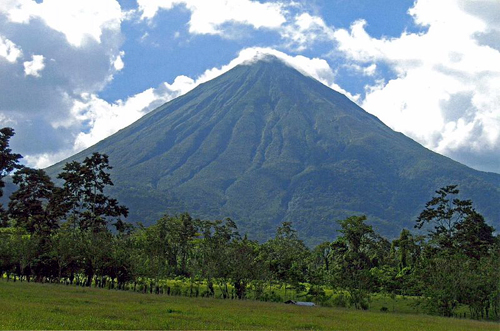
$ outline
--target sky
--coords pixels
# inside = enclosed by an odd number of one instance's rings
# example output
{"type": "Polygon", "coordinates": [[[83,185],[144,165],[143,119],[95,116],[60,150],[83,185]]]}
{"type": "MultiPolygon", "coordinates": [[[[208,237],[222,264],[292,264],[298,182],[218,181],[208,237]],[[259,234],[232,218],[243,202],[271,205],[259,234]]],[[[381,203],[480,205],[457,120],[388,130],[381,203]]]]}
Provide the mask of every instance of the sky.
{"type": "Polygon", "coordinates": [[[430,149],[479,170],[500,173],[500,0],[275,0],[0,0],[0,127],[13,127],[17,133],[11,140],[12,150],[23,155],[25,165],[40,168],[46,167],[94,144],[135,121],[153,109],[244,62],[266,54],[272,54],[348,97],[394,130],[401,132],[430,149]]]}

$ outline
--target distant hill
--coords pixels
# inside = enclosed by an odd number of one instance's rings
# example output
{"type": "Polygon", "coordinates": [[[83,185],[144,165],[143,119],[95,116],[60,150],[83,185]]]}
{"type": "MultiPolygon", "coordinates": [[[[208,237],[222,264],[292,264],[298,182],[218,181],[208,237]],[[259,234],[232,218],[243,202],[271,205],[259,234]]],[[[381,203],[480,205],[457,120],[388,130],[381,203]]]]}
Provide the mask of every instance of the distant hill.
{"type": "Polygon", "coordinates": [[[402,134],[392,130],[345,97],[312,78],[306,76],[275,58],[267,58],[248,65],[241,65],[158,108],[131,125],[78,154],[47,169],[52,176],[56,175],[69,160],[80,160],[94,152],[109,154],[115,186],[109,192],[130,208],[130,221],[152,222],[167,212],[172,214],[187,211],[197,217],[211,219],[231,217],[243,231],[261,240],[273,235],[276,225],[285,220],[293,221],[301,236],[313,244],[335,236],[336,220],[355,214],[366,214],[376,229],[386,236],[397,236],[403,227],[412,228],[415,218],[438,187],[457,183],[464,197],[473,200],[478,210],[498,229],[500,225],[500,175],[477,171],[427,149],[402,134]]]}

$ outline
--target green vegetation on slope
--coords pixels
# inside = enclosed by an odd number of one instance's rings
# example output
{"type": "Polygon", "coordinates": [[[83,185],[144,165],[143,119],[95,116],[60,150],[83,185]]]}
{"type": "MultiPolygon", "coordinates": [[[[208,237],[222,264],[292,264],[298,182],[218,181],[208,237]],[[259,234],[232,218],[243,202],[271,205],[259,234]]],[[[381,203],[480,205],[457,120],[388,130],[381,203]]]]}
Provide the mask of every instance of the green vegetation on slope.
{"type": "Polygon", "coordinates": [[[268,329],[356,330],[354,331],[373,330],[409,331],[414,330],[430,331],[447,330],[498,330],[499,325],[494,323],[419,315],[366,312],[335,308],[307,307],[300,307],[274,303],[266,303],[254,301],[240,301],[147,295],[129,292],[60,286],[56,285],[0,281],[0,305],[2,309],[0,316],[0,329],[142,329],[268,329]]]}
{"type": "MultiPolygon", "coordinates": [[[[500,175],[476,171],[428,150],[401,134],[395,132],[342,95],[275,59],[237,67],[223,75],[160,107],[126,128],[70,159],[81,161],[95,152],[109,154],[115,186],[109,189],[110,194],[130,208],[130,220],[151,224],[166,212],[172,215],[188,211],[195,217],[205,219],[231,218],[252,238],[269,239],[277,225],[284,221],[293,221],[302,236],[310,246],[335,237],[338,226],[333,220],[364,214],[377,231],[388,237],[397,237],[402,229],[412,227],[414,219],[435,189],[450,184],[457,184],[464,195],[474,200],[478,209],[495,227],[499,228],[500,175]]],[[[66,160],[47,170],[53,178],[60,172],[66,160]]]]}

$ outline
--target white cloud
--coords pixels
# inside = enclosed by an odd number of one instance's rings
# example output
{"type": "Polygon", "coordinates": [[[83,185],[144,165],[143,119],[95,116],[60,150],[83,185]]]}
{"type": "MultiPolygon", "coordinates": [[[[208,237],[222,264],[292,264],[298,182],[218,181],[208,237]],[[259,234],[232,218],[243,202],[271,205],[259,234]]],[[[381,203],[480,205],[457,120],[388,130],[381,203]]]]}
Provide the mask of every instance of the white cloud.
{"type": "Polygon", "coordinates": [[[377,72],[377,66],[375,63],[365,66],[360,65],[356,63],[349,63],[343,66],[345,67],[352,70],[356,73],[360,74],[364,76],[373,77],[377,72]]]}
{"type": "Polygon", "coordinates": [[[123,39],[120,26],[123,15],[117,0],[79,1],[46,0],[40,3],[30,0],[1,0],[0,5],[0,24],[2,31],[0,38],[0,126],[13,126],[16,131],[11,143],[13,149],[22,154],[30,165],[43,165],[67,156],[74,152],[75,140],[82,131],[89,132],[88,120],[76,117],[71,111],[76,103],[82,100],[81,94],[96,95],[112,80],[115,73],[124,67],[123,59],[124,55],[120,50],[123,39]]]}
{"type": "MultiPolygon", "coordinates": [[[[332,69],[326,60],[318,58],[309,58],[301,55],[293,56],[271,48],[253,47],[248,47],[239,52],[239,55],[228,64],[218,68],[214,68],[207,70],[195,80],[188,84],[183,84],[183,88],[181,94],[183,94],[200,84],[210,80],[224,73],[241,64],[250,64],[260,60],[270,55],[276,57],[303,74],[311,77],[319,81],[329,87],[344,94],[354,101],[358,100],[359,96],[351,94],[335,83],[335,75],[332,69]]],[[[180,85],[172,84],[176,87],[180,85]]]]}
{"type": "Polygon", "coordinates": [[[121,51],[116,57],[114,61],[113,62],[113,66],[116,71],[119,71],[123,69],[124,67],[124,63],[122,58],[124,57],[125,53],[124,51],[121,51]]]}
{"type": "Polygon", "coordinates": [[[6,58],[5,59],[9,62],[14,63],[16,62],[18,58],[22,56],[22,52],[20,48],[10,40],[0,35],[0,57],[6,58]]]}
{"type": "Polygon", "coordinates": [[[59,161],[69,157],[74,154],[74,149],[64,149],[66,150],[59,151],[55,153],[40,153],[23,156],[23,161],[25,161],[28,166],[35,168],[45,168],[59,161]]]}
{"type": "Polygon", "coordinates": [[[417,24],[427,27],[427,31],[420,33],[404,33],[398,38],[373,38],[365,30],[366,22],[361,20],[353,23],[349,31],[341,29],[334,32],[339,48],[349,60],[369,67],[377,63],[386,63],[397,76],[387,81],[379,80],[376,85],[367,87],[366,95],[361,105],[394,129],[406,134],[432,149],[478,168],[500,172],[500,92],[497,88],[500,78],[500,51],[478,41],[478,36],[487,33],[496,33],[500,37],[500,30],[493,31],[485,18],[476,12],[472,14],[462,0],[418,0],[409,12],[417,24]]]}
{"type": "Polygon", "coordinates": [[[129,98],[125,101],[119,100],[113,103],[109,103],[93,94],[82,95],[82,100],[75,102],[72,111],[76,118],[83,123],[87,123],[88,128],[88,132],[80,132],[76,137],[73,147],[74,153],[84,149],[111,135],[124,127],[129,125],[150,111],[173,98],[173,95],[168,93],[160,94],[154,88],[150,88],[129,98]]]}
{"type": "Polygon", "coordinates": [[[74,46],[80,47],[86,38],[91,38],[100,43],[102,32],[106,29],[118,31],[120,28],[121,21],[124,17],[119,4],[116,0],[91,0],[79,1],[57,0],[45,0],[40,3],[30,0],[3,0],[0,4],[0,13],[6,14],[10,22],[17,23],[27,24],[33,19],[41,19],[52,29],[64,34],[68,42],[74,46]]]}
{"type": "Polygon", "coordinates": [[[25,76],[29,76],[30,75],[36,77],[40,77],[40,73],[45,67],[44,60],[44,56],[42,55],[33,55],[31,61],[26,61],[23,63],[25,76]]]}
{"type": "Polygon", "coordinates": [[[283,26],[280,31],[281,37],[287,41],[286,46],[295,50],[296,51],[302,51],[308,48],[313,44],[320,41],[330,41],[334,39],[334,29],[328,26],[323,20],[323,19],[317,16],[313,16],[308,13],[301,13],[296,15],[291,23],[283,26]]]}
{"type": "Polygon", "coordinates": [[[367,76],[371,76],[375,75],[377,67],[376,64],[372,64],[368,66],[363,68],[362,69],[363,74],[367,76]]]}
{"type": "MultiPolygon", "coordinates": [[[[303,5],[293,1],[262,2],[250,0],[213,0],[209,1],[203,0],[138,0],[138,11],[141,15],[141,19],[150,22],[162,10],[171,10],[177,6],[181,6],[190,12],[189,30],[190,34],[200,34],[219,35],[226,38],[232,38],[240,36],[232,30],[235,24],[246,25],[256,29],[264,28],[275,31],[283,39],[285,48],[298,52],[308,49],[317,42],[327,42],[331,43],[334,39],[334,29],[328,26],[321,17],[313,15],[304,10],[303,5]]],[[[179,37],[179,32],[175,32],[175,38],[179,37]]]]}
{"type": "Polygon", "coordinates": [[[204,0],[138,0],[139,10],[142,14],[141,19],[151,19],[157,14],[159,10],[170,10],[176,6],[183,6],[191,12],[191,18],[189,22],[189,31],[193,34],[208,34],[225,36],[223,25],[230,23],[242,24],[251,26],[256,29],[263,28],[275,29],[279,27],[286,21],[283,6],[279,3],[262,3],[258,1],[244,0],[212,0],[208,1],[204,0]]]}

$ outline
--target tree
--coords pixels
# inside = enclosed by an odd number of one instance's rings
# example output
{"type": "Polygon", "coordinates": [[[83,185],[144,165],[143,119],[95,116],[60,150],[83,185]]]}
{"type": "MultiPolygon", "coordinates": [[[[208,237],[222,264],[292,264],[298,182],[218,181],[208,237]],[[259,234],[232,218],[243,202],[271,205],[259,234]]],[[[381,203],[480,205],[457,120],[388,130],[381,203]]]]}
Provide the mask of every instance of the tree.
{"type": "Polygon", "coordinates": [[[461,200],[457,198],[450,198],[451,195],[457,195],[459,192],[456,185],[449,185],[436,191],[436,195],[427,203],[425,208],[417,218],[415,228],[421,229],[427,223],[434,223],[434,230],[430,230],[430,238],[441,248],[452,248],[453,244],[453,237],[457,229],[457,225],[461,223],[467,217],[475,213],[470,200],[461,200]]]}
{"type": "Polygon", "coordinates": [[[238,299],[243,299],[246,294],[247,284],[252,280],[257,279],[263,266],[258,261],[258,253],[259,246],[257,242],[249,240],[246,236],[243,238],[235,238],[229,245],[228,250],[230,276],[238,299]]]}
{"type": "Polygon", "coordinates": [[[65,223],[50,237],[50,249],[56,268],[54,274],[58,282],[65,276],[69,281],[72,284],[83,263],[82,252],[80,241],[82,235],[80,230],[72,228],[69,223],[65,223]]]}
{"type": "Polygon", "coordinates": [[[164,216],[159,222],[165,222],[167,230],[165,244],[168,248],[167,252],[168,262],[171,269],[176,275],[188,276],[187,264],[193,247],[193,242],[198,236],[197,229],[199,221],[198,219],[193,219],[188,213],[184,213],[177,217],[164,216]]]}
{"type": "Polygon", "coordinates": [[[315,247],[312,251],[310,255],[309,265],[308,269],[308,282],[315,284],[321,284],[326,282],[328,277],[331,270],[332,251],[331,242],[323,242],[315,247]]]}
{"type": "Polygon", "coordinates": [[[157,288],[160,279],[169,277],[184,276],[188,276],[188,261],[191,257],[195,239],[198,235],[198,220],[193,219],[189,214],[185,213],[178,217],[165,215],[153,225],[147,228],[141,228],[134,236],[135,241],[139,250],[138,262],[143,264],[138,267],[143,269],[145,274],[149,277],[157,288]]]}
{"type": "MultiPolygon", "coordinates": [[[[157,287],[160,279],[165,278],[172,275],[172,270],[169,270],[168,265],[168,253],[169,248],[168,237],[168,229],[165,217],[164,217],[155,224],[146,228],[141,225],[139,229],[134,235],[134,241],[137,252],[133,257],[133,264],[142,277],[149,280],[151,290],[152,292],[153,284],[157,287]]],[[[144,282],[144,291],[146,291],[147,282],[144,282]]]]}
{"type": "Polygon", "coordinates": [[[307,275],[307,263],[309,256],[309,251],[301,239],[299,239],[296,231],[292,227],[292,222],[283,222],[277,229],[275,237],[267,242],[264,247],[268,255],[268,264],[274,279],[285,286],[285,296],[286,294],[287,284],[298,287],[299,283],[306,281],[307,275]]]}
{"type": "Polygon", "coordinates": [[[420,267],[422,251],[422,243],[424,240],[424,236],[413,236],[409,230],[403,229],[400,234],[399,238],[392,241],[391,250],[391,254],[394,259],[395,274],[394,280],[396,283],[396,287],[400,294],[408,294],[413,295],[418,294],[418,285],[414,273],[420,267]]]}
{"type": "Polygon", "coordinates": [[[198,263],[200,263],[201,274],[207,280],[207,284],[209,291],[209,295],[214,296],[215,292],[213,285],[214,280],[217,282],[222,293],[223,298],[228,298],[229,294],[228,283],[231,278],[231,271],[230,267],[231,255],[230,245],[236,240],[240,239],[236,224],[229,217],[224,220],[217,220],[212,222],[206,221],[201,222],[201,234],[203,238],[199,246],[199,250],[198,263]]]}
{"type": "MultiPolygon", "coordinates": [[[[0,197],[4,196],[3,195],[3,189],[5,186],[3,179],[11,172],[16,169],[20,169],[22,167],[19,163],[19,161],[22,157],[20,154],[12,153],[12,151],[9,147],[9,140],[15,133],[13,129],[8,127],[0,129],[0,197]]],[[[5,225],[6,221],[5,213],[1,204],[0,205],[0,217],[3,225],[5,225]]]]}
{"type": "Polygon", "coordinates": [[[455,241],[457,249],[468,256],[477,260],[488,255],[489,249],[493,246],[495,239],[493,235],[495,229],[487,224],[486,223],[483,216],[477,212],[473,212],[466,217],[463,221],[456,226],[455,241]]]}
{"type": "Polygon", "coordinates": [[[435,223],[435,228],[429,232],[430,242],[424,246],[421,264],[416,273],[421,284],[423,294],[426,299],[429,310],[447,316],[451,316],[458,305],[463,304],[468,305],[472,316],[478,317],[489,316],[490,306],[495,311],[495,302],[498,302],[498,273],[492,265],[498,266],[498,262],[491,258],[496,255],[494,229],[486,223],[482,215],[475,211],[470,200],[452,199],[448,196],[460,193],[454,184],[436,191],[437,195],[426,204],[426,208],[419,216],[416,227],[420,228],[426,223],[435,223]]]}
{"type": "Polygon", "coordinates": [[[364,223],[366,216],[353,216],[343,220],[339,220],[338,222],[341,227],[341,229],[337,231],[342,234],[342,238],[346,241],[349,251],[350,251],[356,254],[359,254],[367,243],[370,241],[370,237],[375,234],[372,227],[364,223]]]}
{"type": "Polygon", "coordinates": [[[47,236],[54,230],[58,228],[58,217],[60,217],[57,212],[58,207],[51,202],[53,191],[55,187],[50,178],[43,170],[39,169],[38,170],[26,167],[19,170],[14,174],[13,179],[14,184],[18,185],[18,189],[10,195],[9,210],[9,215],[15,221],[17,226],[25,228],[28,232],[32,234],[36,233],[40,235],[47,236]]]}
{"type": "Polygon", "coordinates": [[[451,255],[441,252],[430,258],[425,259],[423,265],[416,271],[420,282],[425,306],[430,313],[443,315],[448,317],[452,316],[459,303],[460,281],[466,277],[464,266],[466,262],[463,255],[451,255]]]}
{"type": "Polygon", "coordinates": [[[84,159],[83,164],[75,161],[66,164],[58,177],[65,181],[63,186],[65,201],[69,207],[70,219],[77,226],[84,230],[90,229],[96,231],[105,228],[110,218],[115,220],[114,226],[119,229],[123,229],[123,224],[121,217],[126,217],[128,214],[128,208],[119,204],[117,200],[106,196],[103,192],[105,187],[113,185],[110,175],[107,171],[113,168],[109,165],[108,156],[104,154],[95,153],[91,156],[84,159]]]}
{"type": "Polygon", "coordinates": [[[378,253],[370,259],[374,247],[381,246],[387,246],[386,243],[379,242],[381,238],[375,234],[371,226],[364,223],[366,216],[353,216],[346,219],[337,221],[342,228],[338,231],[342,234],[332,245],[334,260],[334,278],[335,282],[350,293],[350,302],[358,309],[368,309],[369,292],[373,286],[374,278],[370,271],[371,268],[377,266],[379,255],[378,253]],[[378,260],[371,260],[374,258],[378,260]]]}

